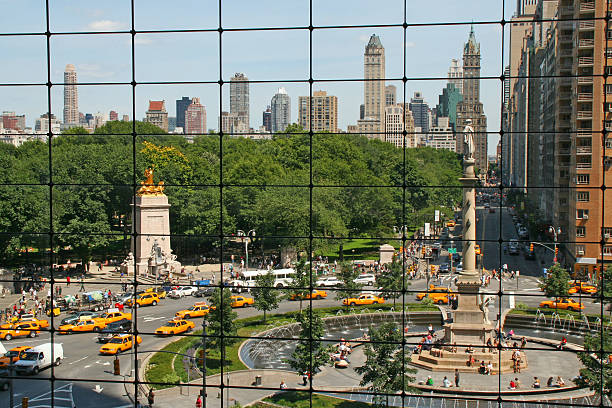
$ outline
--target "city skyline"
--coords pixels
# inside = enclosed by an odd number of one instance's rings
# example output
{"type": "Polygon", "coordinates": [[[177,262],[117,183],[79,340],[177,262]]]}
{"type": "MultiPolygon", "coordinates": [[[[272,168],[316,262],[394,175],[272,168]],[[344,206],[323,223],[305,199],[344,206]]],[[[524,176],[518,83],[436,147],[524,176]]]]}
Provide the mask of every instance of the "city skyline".
{"type": "MultiPolygon", "coordinates": [[[[203,62],[218,61],[218,32],[186,34],[138,34],[136,40],[136,81],[189,80],[215,82],[202,85],[138,85],[136,91],[136,119],[143,119],[149,100],[173,101],[187,95],[200,97],[210,117],[219,116],[220,111],[229,111],[229,83],[222,86],[223,106],[219,107],[219,64],[203,62]],[[200,53],[193,54],[178,52],[196,44],[200,53]],[[159,59],[160,54],[169,54],[171,58],[159,59]]],[[[223,77],[226,82],[235,72],[243,72],[252,81],[280,79],[274,83],[250,83],[250,127],[259,128],[262,114],[277,89],[283,86],[294,100],[310,93],[308,83],[288,83],[281,80],[308,79],[308,30],[293,30],[286,32],[232,32],[223,34],[223,77]],[[263,56],[257,47],[272,40],[284,52],[277,57],[263,56]]],[[[448,21],[466,23],[461,25],[438,27],[408,27],[406,43],[406,75],[409,79],[405,91],[401,81],[386,80],[386,85],[396,85],[398,103],[408,102],[414,91],[420,91],[430,106],[434,106],[446,83],[446,78],[452,58],[459,59],[473,16],[469,11],[455,5],[446,5],[440,13],[433,13],[434,7],[421,10],[408,5],[409,23],[448,21]],[[442,78],[438,80],[426,80],[432,77],[442,78]]],[[[313,79],[363,79],[363,50],[372,32],[378,34],[386,49],[386,78],[401,79],[404,73],[403,29],[399,27],[386,28],[319,30],[313,31],[313,79]]],[[[61,84],[64,66],[69,63],[74,63],[81,83],[131,81],[131,43],[129,33],[52,37],[51,80],[61,84]],[[90,56],[74,51],[83,47],[95,50],[90,56]]],[[[482,101],[489,118],[490,146],[495,146],[500,125],[498,106],[501,102],[501,82],[498,78],[503,72],[500,49],[501,39],[501,25],[492,23],[474,25],[483,49],[482,76],[495,79],[481,79],[482,101]]],[[[69,8],[66,2],[59,1],[52,4],[53,31],[96,31],[130,29],[121,9],[116,4],[98,5],[92,10],[80,9],[81,15],[78,21],[74,19],[76,11],[69,8]]],[[[133,117],[131,85],[89,86],[80,85],[79,90],[80,111],[89,113],[115,111],[133,117]]],[[[4,77],[15,83],[45,83],[47,77],[43,42],[34,41],[34,37],[19,40],[35,50],[40,48],[40,55],[20,55],[9,45],[7,51],[16,57],[1,69],[4,77]]],[[[342,129],[357,122],[363,97],[363,82],[314,82],[312,91],[323,90],[338,97],[338,125],[342,129]]],[[[0,92],[0,109],[25,113],[30,127],[35,119],[48,110],[45,86],[35,87],[3,88],[0,92]]],[[[149,10],[136,3],[136,29],[151,29],[153,24],[170,29],[180,29],[192,26],[193,15],[186,13],[180,24],[171,25],[158,16],[151,18],[161,2],[148,2],[149,10]]],[[[263,12],[250,6],[241,11],[234,5],[227,5],[224,10],[227,14],[224,25],[237,27],[258,26],[267,22],[263,12]]],[[[313,5],[313,23],[320,25],[338,23],[359,24],[360,18],[347,20],[339,9],[315,1],[313,5]]],[[[403,3],[397,2],[383,12],[377,10],[367,17],[376,24],[399,23],[403,21],[403,3]],[[400,12],[399,17],[392,17],[388,10],[397,7],[400,12]]],[[[491,22],[499,20],[502,13],[499,5],[482,1],[478,16],[491,22]]],[[[26,5],[19,4],[22,14],[30,12],[31,19],[17,27],[8,26],[15,31],[37,30],[34,23],[39,13],[26,5]]],[[[62,110],[61,86],[51,88],[51,110],[55,115],[62,110]]],[[[283,24],[298,24],[298,12],[284,5],[278,9],[278,17],[289,16],[283,24]]],[[[205,27],[216,22],[210,15],[208,22],[199,22],[197,27],[205,27]]],[[[169,116],[175,117],[174,103],[167,106],[169,116]]],[[[293,104],[291,117],[298,118],[297,104],[293,104]]],[[[512,5],[507,5],[506,19],[514,12],[512,5]]],[[[203,10],[202,6],[193,5],[196,15],[203,10]]]]}

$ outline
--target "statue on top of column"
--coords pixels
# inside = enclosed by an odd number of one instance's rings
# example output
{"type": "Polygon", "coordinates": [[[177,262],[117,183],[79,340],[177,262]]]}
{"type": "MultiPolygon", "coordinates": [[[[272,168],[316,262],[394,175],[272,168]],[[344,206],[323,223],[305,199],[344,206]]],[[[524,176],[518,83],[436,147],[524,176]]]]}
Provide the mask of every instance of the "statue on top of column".
{"type": "Polygon", "coordinates": [[[471,125],[472,121],[471,119],[466,119],[466,125],[463,131],[463,142],[464,146],[463,150],[465,159],[472,160],[474,159],[475,146],[474,141],[474,129],[471,125]]]}
{"type": "Polygon", "coordinates": [[[141,186],[138,190],[137,193],[138,196],[157,196],[164,195],[163,190],[164,192],[164,182],[160,181],[156,186],[153,180],[153,167],[145,169],[145,177],[146,177],[145,181],[141,181],[141,186]]]}

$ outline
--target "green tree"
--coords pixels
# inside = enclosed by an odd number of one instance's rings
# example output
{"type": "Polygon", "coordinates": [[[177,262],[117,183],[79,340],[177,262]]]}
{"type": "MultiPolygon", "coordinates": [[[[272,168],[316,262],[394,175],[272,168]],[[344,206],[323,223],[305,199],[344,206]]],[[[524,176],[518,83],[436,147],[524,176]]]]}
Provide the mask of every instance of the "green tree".
{"type": "Polygon", "coordinates": [[[206,316],[208,324],[208,333],[211,337],[208,338],[207,345],[212,349],[219,350],[222,364],[226,364],[225,352],[226,347],[236,343],[239,339],[236,338],[239,325],[236,321],[238,314],[231,308],[231,293],[229,289],[225,289],[217,288],[209,299],[211,308],[206,316]]]}
{"type": "Polygon", "coordinates": [[[407,288],[410,284],[401,262],[394,260],[388,267],[383,269],[377,278],[377,284],[385,290],[384,295],[385,299],[393,299],[393,303],[395,307],[397,297],[398,298],[402,296],[402,289],[407,288]]]}
{"type": "Polygon", "coordinates": [[[602,272],[602,276],[599,277],[597,285],[597,292],[595,295],[595,302],[601,302],[608,305],[608,308],[612,317],[612,265],[607,265],[602,272]]]}
{"type": "Polygon", "coordinates": [[[351,262],[343,262],[340,266],[340,270],[337,274],[338,279],[343,282],[341,288],[336,291],[336,299],[340,300],[347,299],[354,296],[361,290],[363,285],[353,281],[360,275],[358,271],[351,262]]]}
{"type": "Polygon", "coordinates": [[[383,323],[379,328],[370,327],[369,333],[371,341],[364,346],[364,352],[366,360],[364,365],[356,368],[356,372],[362,375],[360,385],[365,386],[374,393],[373,402],[374,407],[389,407],[388,396],[379,394],[392,394],[403,391],[416,392],[419,390],[409,385],[415,381],[415,377],[409,374],[415,374],[417,370],[409,366],[408,352],[402,352],[403,335],[400,327],[394,322],[383,323]]]}
{"type": "Polygon", "coordinates": [[[299,309],[301,315],[302,309],[303,299],[309,294],[310,280],[310,268],[306,266],[305,261],[301,260],[295,265],[295,273],[286,291],[287,296],[290,297],[294,296],[299,302],[299,309]]]}
{"type": "Polygon", "coordinates": [[[301,328],[298,342],[295,350],[287,361],[292,368],[299,374],[307,373],[311,373],[311,379],[316,374],[320,367],[326,364],[329,360],[330,348],[324,346],[322,340],[325,333],[325,329],[323,321],[320,314],[309,307],[304,312],[297,315],[297,319],[300,324],[301,328]]]}
{"type": "Polygon", "coordinates": [[[578,385],[589,387],[601,396],[612,397],[612,364],[609,359],[612,353],[612,339],[608,331],[604,331],[602,337],[600,332],[594,335],[586,334],[584,342],[584,352],[578,353],[578,357],[584,366],[580,371],[581,376],[577,381],[578,385]]]}
{"type": "Polygon", "coordinates": [[[255,281],[256,287],[251,290],[254,300],[254,307],[258,310],[264,313],[263,317],[264,323],[266,320],[266,313],[277,308],[280,302],[280,298],[278,290],[274,286],[275,278],[271,270],[268,273],[257,276],[255,281]]]}
{"type": "Polygon", "coordinates": [[[544,291],[546,297],[555,298],[559,298],[568,296],[570,287],[570,276],[566,269],[563,268],[557,263],[548,269],[548,274],[542,281],[540,286],[544,291]]]}

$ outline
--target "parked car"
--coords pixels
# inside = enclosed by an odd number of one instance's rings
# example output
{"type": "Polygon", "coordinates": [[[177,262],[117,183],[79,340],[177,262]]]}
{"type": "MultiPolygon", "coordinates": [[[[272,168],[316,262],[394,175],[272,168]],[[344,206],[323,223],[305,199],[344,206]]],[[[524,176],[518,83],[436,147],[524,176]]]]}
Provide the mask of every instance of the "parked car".
{"type": "Polygon", "coordinates": [[[192,296],[198,289],[197,287],[191,286],[182,286],[169,292],[168,297],[175,298],[181,298],[187,296],[192,296]]]}
{"type": "Polygon", "coordinates": [[[107,343],[110,339],[116,335],[125,333],[130,331],[132,327],[132,323],[131,320],[123,319],[109,324],[103,329],[98,333],[97,340],[100,343],[107,343]]]}
{"type": "Polygon", "coordinates": [[[366,285],[374,285],[376,280],[374,274],[361,274],[353,281],[356,283],[366,285]]]}
{"type": "Polygon", "coordinates": [[[215,287],[208,286],[206,287],[201,287],[192,295],[195,297],[205,297],[212,296],[214,292],[215,288],[215,287]]]}
{"type": "Polygon", "coordinates": [[[316,286],[325,287],[333,287],[340,286],[344,283],[336,277],[334,276],[329,276],[327,277],[323,277],[319,278],[316,282],[316,286]]]}

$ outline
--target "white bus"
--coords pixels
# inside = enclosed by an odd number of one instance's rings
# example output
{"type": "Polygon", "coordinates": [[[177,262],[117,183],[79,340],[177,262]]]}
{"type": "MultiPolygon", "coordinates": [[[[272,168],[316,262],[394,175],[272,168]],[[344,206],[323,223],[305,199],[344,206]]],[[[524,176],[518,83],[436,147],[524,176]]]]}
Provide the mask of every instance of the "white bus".
{"type": "MultiPolygon", "coordinates": [[[[284,269],[275,269],[271,270],[271,271],[275,278],[273,286],[276,288],[284,288],[289,286],[293,281],[293,275],[295,274],[295,270],[291,268],[284,269]]],[[[244,282],[244,286],[250,288],[256,286],[256,279],[258,276],[267,274],[270,271],[261,269],[260,270],[250,271],[246,271],[242,273],[240,280],[244,282]]]]}

